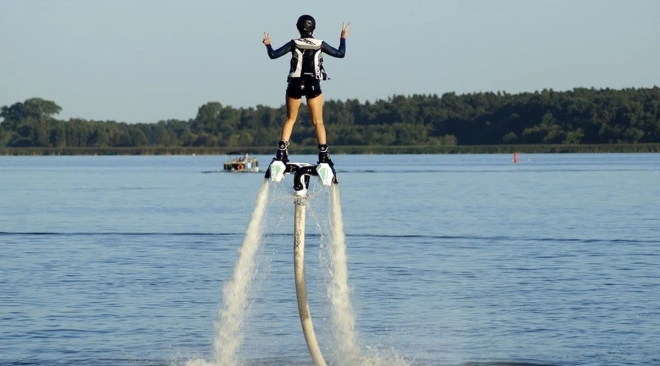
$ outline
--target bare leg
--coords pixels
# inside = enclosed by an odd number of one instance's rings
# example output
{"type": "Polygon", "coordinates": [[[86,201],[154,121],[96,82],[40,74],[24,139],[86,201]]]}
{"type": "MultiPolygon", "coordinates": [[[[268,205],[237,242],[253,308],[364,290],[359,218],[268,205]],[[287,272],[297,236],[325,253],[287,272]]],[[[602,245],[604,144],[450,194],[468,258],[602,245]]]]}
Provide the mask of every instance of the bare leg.
{"type": "Polygon", "coordinates": [[[301,103],[301,99],[295,99],[290,97],[286,97],[286,102],[287,114],[286,119],[282,127],[281,136],[281,140],[288,142],[291,136],[293,128],[298,116],[299,108],[301,103]]]}
{"type": "Polygon", "coordinates": [[[327,145],[326,136],[326,132],[323,121],[323,94],[311,99],[307,99],[308,106],[311,116],[313,126],[314,124],[317,140],[319,145],[327,145]]]}

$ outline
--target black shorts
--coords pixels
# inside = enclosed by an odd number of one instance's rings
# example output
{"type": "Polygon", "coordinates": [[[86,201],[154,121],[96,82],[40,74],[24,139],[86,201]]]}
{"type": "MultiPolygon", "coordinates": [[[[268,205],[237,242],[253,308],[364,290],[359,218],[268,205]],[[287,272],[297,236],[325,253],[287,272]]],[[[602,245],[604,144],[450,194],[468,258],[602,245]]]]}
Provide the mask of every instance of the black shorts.
{"type": "Polygon", "coordinates": [[[308,99],[314,98],[322,94],[320,80],[312,78],[289,78],[288,85],[286,91],[286,96],[295,99],[300,99],[303,95],[308,99]]]}

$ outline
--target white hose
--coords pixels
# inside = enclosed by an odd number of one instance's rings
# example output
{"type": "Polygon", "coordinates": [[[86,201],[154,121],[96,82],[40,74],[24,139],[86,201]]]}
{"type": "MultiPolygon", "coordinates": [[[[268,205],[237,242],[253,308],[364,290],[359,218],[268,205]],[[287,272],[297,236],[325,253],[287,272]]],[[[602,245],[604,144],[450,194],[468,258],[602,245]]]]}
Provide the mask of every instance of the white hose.
{"type": "Polygon", "coordinates": [[[311,356],[316,366],[327,366],[321,352],[315,335],[309,306],[306,286],[305,267],[304,258],[305,260],[305,232],[306,198],[302,197],[296,197],[295,201],[294,240],[294,266],[296,293],[297,297],[299,314],[304,336],[311,356]]]}

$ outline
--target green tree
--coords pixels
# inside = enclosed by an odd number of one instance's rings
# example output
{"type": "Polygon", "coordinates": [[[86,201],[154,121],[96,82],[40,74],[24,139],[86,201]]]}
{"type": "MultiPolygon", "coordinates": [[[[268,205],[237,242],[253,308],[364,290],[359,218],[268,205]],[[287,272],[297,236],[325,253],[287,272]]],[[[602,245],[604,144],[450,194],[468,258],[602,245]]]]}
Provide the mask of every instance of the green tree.
{"type": "MultiPolygon", "coordinates": [[[[551,89],[513,94],[501,91],[458,94],[451,92],[439,96],[435,94],[394,95],[385,99],[361,102],[356,99],[325,101],[324,120],[329,143],[334,145],[469,145],[526,143],[531,144],[579,144],[660,142],[660,87],[649,88],[607,89],[581,88],[560,92],[551,89]]],[[[31,147],[40,146],[65,147],[222,146],[275,146],[286,112],[285,106],[270,107],[261,105],[248,108],[236,108],[212,101],[200,106],[195,117],[188,120],[164,120],[155,124],[147,123],[128,124],[111,121],[91,121],[82,119],[56,120],[61,109],[56,103],[39,98],[33,98],[0,108],[0,146],[17,147],[31,147]]],[[[307,108],[303,107],[292,136],[292,146],[316,146],[315,134],[307,108]]]]}
{"type": "Polygon", "coordinates": [[[507,135],[506,133],[502,139],[502,142],[506,144],[514,144],[518,142],[518,138],[516,134],[513,132],[508,132],[507,135]]]}

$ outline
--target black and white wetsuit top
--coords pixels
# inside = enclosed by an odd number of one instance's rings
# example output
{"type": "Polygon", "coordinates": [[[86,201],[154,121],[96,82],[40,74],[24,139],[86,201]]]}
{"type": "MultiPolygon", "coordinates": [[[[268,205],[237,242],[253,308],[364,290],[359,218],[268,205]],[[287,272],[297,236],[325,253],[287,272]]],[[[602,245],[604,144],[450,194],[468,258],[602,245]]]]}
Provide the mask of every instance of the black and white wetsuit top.
{"type": "Polygon", "coordinates": [[[323,59],[322,54],[325,53],[333,57],[342,58],[345,56],[346,42],[344,38],[340,38],[340,44],[339,49],[336,49],[325,42],[321,40],[312,38],[300,38],[292,40],[275,51],[271,45],[267,45],[267,51],[270,58],[275,59],[291,52],[292,56],[289,74],[287,79],[307,77],[319,80],[330,80],[323,66],[323,59]]]}

